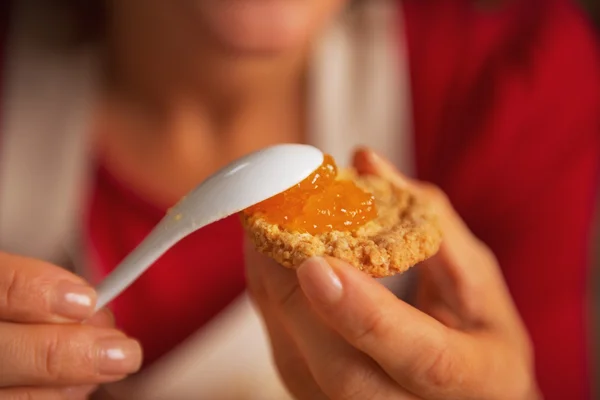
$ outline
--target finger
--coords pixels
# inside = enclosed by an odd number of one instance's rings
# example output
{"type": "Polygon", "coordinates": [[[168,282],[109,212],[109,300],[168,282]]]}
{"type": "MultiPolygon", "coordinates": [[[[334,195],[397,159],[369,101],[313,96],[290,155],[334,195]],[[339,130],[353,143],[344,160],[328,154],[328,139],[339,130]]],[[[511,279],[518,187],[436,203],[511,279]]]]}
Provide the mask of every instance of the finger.
{"type": "Polygon", "coordinates": [[[0,320],[19,322],[54,323],[80,321],[92,316],[96,299],[95,291],[79,277],[59,267],[39,261],[18,256],[0,253],[0,320]]]}
{"type": "Polygon", "coordinates": [[[321,390],[315,381],[307,365],[305,360],[291,336],[289,332],[281,322],[270,304],[264,300],[256,299],[258,305],[270,338],[274,361],[282,380],[289,391],[297,399],[325,400],[328,398],[321,390]]]}
{"type": "Polygon", "coordinates": [[[245,248],[247,282],[249,291],[261,314],[269,335],[275,363],[282,380],[291,394],[297,399],[326,400],[327,398],[318,386],[306,364],[305,360],[289,332],[282,323],[273,306],[269,300],[260,275],[260,270],[256,266],[266,261],[264,256],[259,255],[247,240],[245,248]]]}
{"type": "Polygon", "coordinates": [[[442,191],[433,185],[411,179],[398,171],[395,166],[372,150],[363,148],[355,151],[353,162],[355,167],[359,173],[376,175],[390,182],[397,187],[409,190],[432,203],[432,208],[439,214],[443,214],[440,220],[441,227],[445,234],[448,234],[446,240],[450,240],[456,237],[462,239],[467,238],[480,243],[470,231],[452,207],[449,200],[442,191]],[[456,232],[460,234],[455,236],[449,234],[456,232]]]}
{"type": "Polygon", "coordinates": [[[0,323],[0,360],[11,360],[0,365],[0,387],[52,385],[83,385],[109,382],[119,380],[125,376],[138,370],[141,363],[141,350],[140,345],[120,332],[113,329],[99,328],[83,325],[24,325],[8,323],[0,323]]]}
{"type": "Polygon", "coordinates": [[[354,164],[360,173],[378,175],[399,187],[407,189],[428,200],[437,214],[444,239],[438,254],[423,263],[421,269],[428,269],[445,303],[455,312],[472,324],[481,324],[504,325],[509,320],[518,321],[518,315],[493,254],[470,230],[454,209],[447,197],[442,191],[432,185],[412,180],[403,175],[389,162],[374,152],[364,148],[357,151],[354,156],[354,164]]]}
{"type": "Polygon", "coordinates": [[[84,322],[84,324],[96,327],[103,328],[113,328],[115,325],[115,321],[114,316],[110,310],[106,308],[100,310],[89,319],[84,322]]]}
{"type": "Polygon", "coordinates": [[[528,353],[530,345],[526,330],[504,280],[499,266],[493,254],[471,231],[452,206],[449,200],[442,191],[431,185],[411,180],[403,176],[387,161],[368,149],[360,149],[355,155],[356,166],[362,173],[378,175],[392,182],[397,186],[406,188],[430,200],[438,216],[444,240],[437,255],[422,263],[421,268],[428,271],[440,295],[443,307],[435,311],[442,315],[451,316],[455,314],[460,317],[462,326],[483,326],[504,334],[507,340],[520,347],[524,353],[528,353]]]}
{"type": "Polygon", "coordinates": [[[93,389],[88,387],[75,387],[71,388],[15,388],[0,390],[0,398],[4,400],[86,400],[88,395],[92,392],[93,389]]]}
{"type": "MultiPolygon", "coordinates": [[[[376,175],[391,182],[398,187],[410,190],[430,202],[433,208],[439,215],[439,221],[443,234],[446,251],[459,258],[464,249],[475,249],[480,253],[489,252],[469,229],[452,206],[446,195],[438,188],[430,184],[410,179],[402,174],[389,162],[374,152],[367,149],[359,149],[354,156],[354,163],[359,172],[376,175]]],[[[479,268],[474,271],[464,269],[456,272],[465,275],[475,275],[497,269],[487,267],[479,268]]],[[[461,266],[469,263],[460,263],[461,266]]]]}
{"type": "Polygon", "coordinates": [[[442,323],[446,326],[455,329],[464,329],[465,325],[463,321],[452,307],[451,308],[441,295],[439,291],[432,281],[428,271],[421,266],[418,272],[418,285],[415,294],[414,304],[418,309],[434,318],[442,323]]]}
{"type": "Polygon", "coordinates": [[[501,370],[503,360],[486,360],[481,354],[489,354],[492,348],[484,348],[480,342],[459,332],[448,329],[436,320],[403,302],[370,277],[347,264],[335,259],[326,260],[316,258],[303,263],[298,270],[298,279],[303,292],[324,321],[352,345],[371,357],[395,380],[403,387],[416,394],[426,398],[439,399],[468,398],[473,393],[485,393],[490,384],[476,378],[494,376],[501,370]]]}
{"type": "Polygon", "coordinates": [[[294,271],[283,268],[267,259],[252,267],[257,269],[263,280],[266,293],[277,314],[289,330],[300,351],[303,355],[314,379],[328,397],[334,399],[403,399],[412,397],[393,382],[369,357],[352,347],[339,335],[326,326],[314,312],[299,288],[294,271]]]}
{"type": "Polygon", "coordinates": [[[389,181],[397,187],[402,188],[414,188],[417,183],[402,174],[390,163],[371,149],[363,147],[356,150],[353,156],[353,165],[359,174],[364,175],[374,175],[379,176],[389,181]]]}

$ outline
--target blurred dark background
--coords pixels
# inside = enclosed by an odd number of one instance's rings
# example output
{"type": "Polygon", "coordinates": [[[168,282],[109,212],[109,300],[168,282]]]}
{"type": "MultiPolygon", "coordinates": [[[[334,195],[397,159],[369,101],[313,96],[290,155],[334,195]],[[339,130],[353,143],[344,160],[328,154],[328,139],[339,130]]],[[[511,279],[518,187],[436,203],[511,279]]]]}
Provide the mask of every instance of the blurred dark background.
{"type": "MultiPolygon", "coordinates": [[[[596,261],[593,267],[595,277],[593,286],[594,286],[595,308],[593,311],[595,319],[596,337],[595,344],[596,348],[595,357],[596,370],[594,382],[596,398],[600,398],[600,200],[597,220],[596,239],[596,261]]],[[[580,1],[591,17],[597,28],[600,28],[600,0],[580,0],[580,1]]]]}
{"type": "Polygon", "coordinates": [[[596,24],[597,27],[600,27],[600,0],[580,0],[580,1],[592,17],[592,18],[596,24]]]}

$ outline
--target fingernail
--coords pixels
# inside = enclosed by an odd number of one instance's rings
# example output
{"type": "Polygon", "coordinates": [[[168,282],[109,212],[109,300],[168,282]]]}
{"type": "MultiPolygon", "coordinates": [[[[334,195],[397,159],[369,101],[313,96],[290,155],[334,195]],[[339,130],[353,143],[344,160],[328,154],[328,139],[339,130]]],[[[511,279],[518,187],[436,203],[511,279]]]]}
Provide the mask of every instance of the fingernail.
{"type": "Polygon", "coordinates": [[[58,315],[71,319],[80,320],[87,318],[92,314],[96,296],[94,289],[87,285],[74,283],[69,281],[62,281],[55,287],[55,296],[53,306],[53,312],[58,315]]]}
{"type": "Polygon", "coordinates": [[[328,304],[332,304],[337,302],[341,299],[343,292],[343,287],[339,278],[326,260],[320,257],[314,257],[307,260],[298,267],[297,273],[299,282],[302,289],[306,296],[313,301],[328,304]]]}
{"type": "Polygon", "coordinates": [[[125,375],[135,372],[140,368],[142,356],[141,348],[138,342],[134,340],[125,338],[101,339],[97,344],[98,348],[98,372],[107,375],[125,375]]]}

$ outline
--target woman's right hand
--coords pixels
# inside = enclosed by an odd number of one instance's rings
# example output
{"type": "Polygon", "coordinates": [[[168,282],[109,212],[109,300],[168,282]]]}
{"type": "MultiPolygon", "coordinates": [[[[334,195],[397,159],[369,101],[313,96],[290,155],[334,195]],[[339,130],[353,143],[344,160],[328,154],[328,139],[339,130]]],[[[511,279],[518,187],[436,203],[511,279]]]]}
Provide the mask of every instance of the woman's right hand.
{"type": "Polygon", "coordinates": [[[98,384],[120,380],[139,369],[142,357],[140,344],[113,327],[112,318],[107,310],[93,315],[96,298],[95,290],[79,277],[61,268],[41,261],[0,253],[0,399],[6,400],[29,399],[51,400],[66,399],[84,399],[98,384]]]}

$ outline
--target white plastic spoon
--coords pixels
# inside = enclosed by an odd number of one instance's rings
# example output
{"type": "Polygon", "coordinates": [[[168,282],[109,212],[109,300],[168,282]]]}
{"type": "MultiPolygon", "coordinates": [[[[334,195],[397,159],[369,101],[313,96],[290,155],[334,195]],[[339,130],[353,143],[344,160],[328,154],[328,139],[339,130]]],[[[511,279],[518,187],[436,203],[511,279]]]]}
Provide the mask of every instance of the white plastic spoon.
{"type": "Polygon", "coordinates": [[[97,286],[98,299],[96,309],[101,309],[130,285],[160,257],[176,243],[193,232],[207,225],[234,214],[284,191],[305,179],[320,166],[323,160],[323,153],[315,147],[296,144],[284,144],[263,149],[235,161],[211,176],[193,190],[175,205],[139,246],[123,260],[121,264],[97,286]]]}

